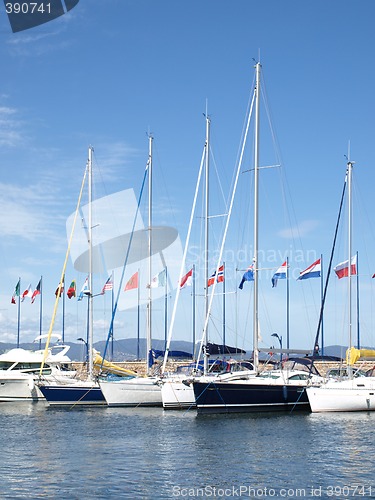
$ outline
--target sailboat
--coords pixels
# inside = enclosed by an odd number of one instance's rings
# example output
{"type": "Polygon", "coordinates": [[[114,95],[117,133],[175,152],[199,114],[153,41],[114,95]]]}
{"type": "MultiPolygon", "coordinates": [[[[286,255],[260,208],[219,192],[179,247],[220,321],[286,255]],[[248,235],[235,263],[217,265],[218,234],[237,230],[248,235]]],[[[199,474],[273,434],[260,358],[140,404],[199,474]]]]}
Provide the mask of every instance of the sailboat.
{"type": "MultiPolygon", "coordinates": [[[[166,362],[168,357],[180,287],[177,291],[170,327],[169,337],[162,370],[162,376],[160,380],[163,408],[173,410],[188,409],[195,408],[196,403],[192,384],[192,380],[198,377],[205,380],[226,380],[234,376],[238,377],[239,372],[249,373],[254,372],[252,364],[248,362],[232,360],[225,361],[217,358],[210,363],[208,359],[210,351],[207,339],[207,328],[205,328],[201,342],[203,357],[203,364],[198,357],[198,361],[187,366],[180,366],[175,373],[165,373],[166,362]]],[[[204,221],[205,245],[204,253],[205,257],[204,275],[205,285],[204,289],[205,311],[206,317],[209,309],[208,282],[208,242],[209,236],[208,231],[209,209],[209,168],[210,146],[210,131],[211,119],[206,111],[206,135],[203,154],[198,176],[197,186],[191,213],[187,240],[185,246],[185,250],[180,273],[180,284],[185,264],[185,260],[188,247],[192,221],[194,216],[198,190],[204,165],[205,177],[204,201],[205,211],[204,221]]],[[[228,346],[223,346],[222,354],[225,356],[230,349],[228,346]]],[[[218,274],[218,269],[214,274],[214,283],[218,274]]]]}
{"type": "Polygon", "coordinates": [[[255,65],[256,75],[256,80],[253,97],[255,104],[255,136],[254,159],[254,257],[253,261],[254,273],[253,316],[253,361],[256,374],[241,374],[228,380],[206,380],[198,378],[192,382],[198,413],[273,411],[288,410],[294,409],[299,410],[309,410],[309,404],[305,389],[307,385],[320,382],[321,378],[306,371],[292,370],[276,370],[260,373],[259,366],[259,349],[258,345],[259,329],[258,300],[258,249],[259,245],[258,212],[259,198],[258,194],[259,176],[259,108],[261,85],[260,79],[261,73],[261,66],[259,62],[255,65]]]}
{"type": "MultiPolygon", "coordinates": [[[[146,364],[147,376],[143,377],[138,375],[128,375],[124,377],[113,378],[109,379],[101,378],[99,382],[101,390],[108,406],[162,406],[161,390],[158,384],[159,378],[156,376],[151,376],[151,368],[149,360],[152,358],[152,342],[151,331],[152,327],[151,323],[152,317],[152,287],[149,285],[148,290],[147,317],[147,332],[146,343],[147,347],[146,364]]],[[[148,174],[148,262],[149,283],[151,286],[152,278],[152,173],[152,151],[153,137],[149,134],[149,152],[146,170],[148,174]]]]}
{"type": "Polygon", "coordinates": [[[348,196],[348,238],[349,248],[348,271],[348,345],[346,356],[349,376],[345,379],[330,379],[319,387],[312,387],[307,389],[307,394],[312,412],[340,412],[363,411],[375,411],[375,376],[363,377],[355,377],[353,366],[359,359],[369,358],[374,360],[375,354],[375,350],[365,349],[357,349],[352,346],[352,277],[352,231],[352,180],[353,162],[348,161],[347,166],[346,177],[348,196]]]}
{"type": "Polygon", "coordinates": [[[88,289],[86,293],[88,300],[88,368],[86,380],[67,380],[66,383],[49,383],[43,380],[38,383],[38,387],[47,401],[52,406],[63,406],[67,405],[71,406],[80,405],[107,405],[98,382],[94,379],[93,338],[93,304],[92,281],[92,183],[92,156],[93,148],[89,147],[88,154],[88,158],[86,171],[88,175],[89,204],[88,207],[88,230],[89,252],[89,264],[88,289]]]}

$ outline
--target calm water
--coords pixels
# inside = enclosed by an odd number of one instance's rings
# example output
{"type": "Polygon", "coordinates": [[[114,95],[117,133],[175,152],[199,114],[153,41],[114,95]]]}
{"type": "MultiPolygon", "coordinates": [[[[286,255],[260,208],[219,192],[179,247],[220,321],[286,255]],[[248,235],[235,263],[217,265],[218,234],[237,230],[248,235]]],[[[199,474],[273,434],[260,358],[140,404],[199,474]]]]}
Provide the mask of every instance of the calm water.
{"type": "Polygon", "coordinates": [[[28,498],[85,499],[129,498],[133,499],[186,498],[375,498],[374,453],[374,413],[349,414],[237,415],[197,416],[195,412],[166,412],[161,409],[92,408],[68,410],[48,408],[42,403],[12,405],[4,403],[0,405],[1,431],[0,435],[1,465],[0,499],[28,498]]]}

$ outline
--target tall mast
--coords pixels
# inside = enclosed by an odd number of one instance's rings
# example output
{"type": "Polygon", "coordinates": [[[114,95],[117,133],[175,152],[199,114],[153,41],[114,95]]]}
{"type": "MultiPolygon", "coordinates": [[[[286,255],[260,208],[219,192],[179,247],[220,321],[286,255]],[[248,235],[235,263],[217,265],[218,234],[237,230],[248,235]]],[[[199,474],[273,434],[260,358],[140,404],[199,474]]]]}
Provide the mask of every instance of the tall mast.
{"type": "MultiPolygon", "coordinates": [[[[210,137],[210,119],[208,115],[206,109],[206,129],[205,152],[205,221],[204,225],[205,239],[204,264],[204,269],[205,285],[204,289],[205,307],[205,318],[208,313],[208,259],[209,237],[209,159],[210,137]]],[[[208,369],[208,355],[204,350],[204,373],[207,373],[208,369]]],[[[206,327],[204,334],[203,345],[207,347],[208,333],[206,327]]]]}
{"type": "Polygon", "coordinates": [[[89,309],[88,316],[88,375],[91,381],[93,377],[93,314],[92,271],[93,267],[92,260],[92,226],[93,228],[92,219],[92,155],[93,149],[90,145],[88,152],[88,162],[87,166],[88,172],[88,196],[89,200],[88,209],[89,209],[88,216],[88,232],[89,254],[89,267],[88,286],[89,290],[88,297],[88,307],[89,309]]]}
{"type": "Polygon", "coordinates": [[[349,327],[348,336],[349,341],[348,348],[352,347],[352,285],[351,281],[352,271],[351,267],[352,251],[352,176],[353,162],[348,161],[347,165],[348,185],[348,251],[349,255],[348,262],[348,329],[349,327]]]}
{"type": "Polygon", "coordinates": [[[259,62],[256,65],[255,113],[255,137],[254,160],[254,291],[253,314],[253,355],[254,367],[257,371],[259,362],[258,344],[259,330],[258,305],[259,282],[258,277],[258,264],[259,230],[258,226],[259,190],[259,110],[260,88],[260,76],[261,66],[259,62]]]}
{"type": "Polygon", "coordinates": [[[147,317],[147,326],[146,349],[146,357],[147,373],[150,374],[149,358],[152,347],[151,333],[152,321],[152,310],[151,306],[152,302],[152,290],[151,286],[152,278],[152,263],[151,259],[152,253],[152,150],[153,138],[151,134],[149,136],[149,151],[147,169],[148,167],[148,257],[149,261],[148,270],[148,285],[149,283],[148,292],[147,317]]]}

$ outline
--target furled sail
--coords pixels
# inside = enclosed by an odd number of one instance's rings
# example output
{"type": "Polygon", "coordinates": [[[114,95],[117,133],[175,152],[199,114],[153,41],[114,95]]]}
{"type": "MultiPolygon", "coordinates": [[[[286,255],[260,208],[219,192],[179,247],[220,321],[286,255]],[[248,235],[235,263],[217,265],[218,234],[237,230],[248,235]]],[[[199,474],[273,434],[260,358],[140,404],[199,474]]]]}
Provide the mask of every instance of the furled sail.
{"type": "Polygon", "coordinates": [[[135,376],[139,376],[139,374],[133,371],[129,370],[126,369],[107,361],[102,358],[98,352],[94,350],[94,359],[93,363],[95,367],[101,369],[105,368],[105,371],[115,374],[125,374],[135,376]]]}
{"type": "Polygon", "coordinates": [[[346,356],[346,361],[348,365],[354,365],[358,360],[363,359],[375,359],[375,350],[367,349],[357,349],[353,347],[349,347],[351,348],[347,349],[346,356]]]}

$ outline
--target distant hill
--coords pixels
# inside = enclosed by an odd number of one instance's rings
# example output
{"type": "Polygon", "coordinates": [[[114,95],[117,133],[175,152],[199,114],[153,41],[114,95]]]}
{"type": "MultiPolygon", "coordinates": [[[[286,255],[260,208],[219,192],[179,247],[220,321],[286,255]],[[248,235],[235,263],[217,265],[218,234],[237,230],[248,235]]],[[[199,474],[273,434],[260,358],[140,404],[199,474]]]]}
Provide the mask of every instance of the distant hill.
{"type": "MultiPolygon", "coordinates": [[[[129,339],[123,339],[115,340],[113,344],[113,361],[132,361],[137,359],[137,338],[131,338],[129,339]]],[[[65,342],[70,346],[69,355],[73,361],[83,361],[86,354],[85,345],[81,342],[77,343],[65,342]]],[[[338,345],[331,345],[324,348],[324,354],[328,356],[333,356],[345,358],[346,347],[338,345]]],[[[192,353],[192,343],[184,341],[171,341],[171,350],[176,351],[182,351],[192,353]]],[[[146,349],[146,339],[140,339],[139,350],[140,358],[144,360],[146,349]]],[[[17,346],[14,344],[0,342],[0,354],[17,346]]],[[[94,342],[94,348],[102,354],[104,353],[106,341],[94,342]]],[[[38,343],[24,343],[19,346],[25,349],[36,350],[40,347],[38,343]]],[[[164,340],[156,339],[153,342],[153,348],[159,350],[164,350],[164,340]]],[[[107,349],[108,356],[111,352],[110,344],[107,349]]],[[[251,350],[247,350],[247,357],[251,356],[251,350]]],[[[374,347],[364,347],[372,349],[374,347]]]]}
{"type": "MultiPolygon", "coordinates": [[[[137,356],[137,338],[132,338],[130,339],[125,339],[115,340],[113,344],[113,361],[136,360],[137,356]]],[[[67,342],[65,343],[71,347],[67,355],[74,361],[83,361],[86,355],[86,350],[84,342],[77,343],[67,342]]],[[[188,353],[192,353],[192,343],[184,341],[171,341],[171,350],[178,351],[183,351],[188,353]]],[[[146,339],[140,339],[139,346],[139,353],[141,359],[145,357],[146,347],[146,339]]],[[[35,350],[39,349],[39,344],[37,343],[25,343],[19,344],[22,349],[35,350]]],[[[0,343],[0,354],[16,347],[16,345],[11,343],[0,343]]],[[[94,342],[94,348],[102,354],[104,353],[106,341],[94,342]]],[[[159,350],[164,350],[164,340],[159,340],[155,339],[153,342],[153,348],[159,350]]],[[[107,349],[107,354],[111,353],[111,346],[109,345],[107,349]]],[[[44,349],[44,343],[40,348],[44,349]]]]}

